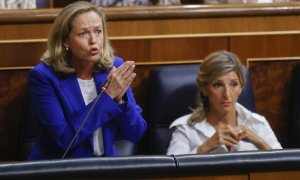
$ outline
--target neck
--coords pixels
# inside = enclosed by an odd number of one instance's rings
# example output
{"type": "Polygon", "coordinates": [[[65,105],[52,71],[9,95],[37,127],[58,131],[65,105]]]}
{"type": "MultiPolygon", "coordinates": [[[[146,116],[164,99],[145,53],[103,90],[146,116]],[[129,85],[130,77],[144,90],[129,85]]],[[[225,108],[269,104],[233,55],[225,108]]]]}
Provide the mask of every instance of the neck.
{"type": "Polygon", "coordinates": [[[231,127],[237,126],[237,115],[236,111],[232,111],[232,112],[224,114],[220,114],[212,112],[208,112],[206,116],[207,120],[210,124],[216,128],[222,126],[229,126],[227,125],[233,126],[231,127]]]}
{"type": "Polygon", "coordinates": [[[92,73],[88,72],[77,72],[77,78],[84,80],[88,80],[92,79],[93,75],[92,77],[92,73]]]}
{"type": "Polygon", "coordinates": [[[74,63],[74,66],[76,70],[77,76],[80,79],[87,80],[92,79],[93,75],[93,72],[95,64],[89,63],[79,63],[81,64],[74,63]]]}

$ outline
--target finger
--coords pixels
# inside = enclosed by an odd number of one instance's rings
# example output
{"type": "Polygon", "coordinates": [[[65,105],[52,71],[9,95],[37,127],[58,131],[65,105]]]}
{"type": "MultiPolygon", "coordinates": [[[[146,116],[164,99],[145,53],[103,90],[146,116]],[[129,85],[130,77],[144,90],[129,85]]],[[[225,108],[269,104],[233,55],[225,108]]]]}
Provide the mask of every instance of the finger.
{"type": "Polygon", "coordinates": [[[245,134],[243,134],[238,137],[240,138],[238,139],[243,140],[247,138],[247,135],[245,134]]]}
{"type": "Polygon", "coordinates": [[[125,73],[128,72],[132,72],[134,68],[132,70],[132,65],[134,65],[134,62],[132,61],[127,61],[123,63],[118,69],[118,71],[116,75],[121,77],[124,76],[125,73]]]}
{"type": "Polygon", "coordinates": [[[136,73],[132,73],[125,78],[127,79],[124,79],[124,83],[126,87],[127,86],[131,85],[131,84],[136,76],[136,73]]]}
{"type": "Polygon", "coordinates": [[[122,79],[126,81],[130,80],[131,78],[132,80],[132,75],[135,68],[135,65],[133,64],[131,64],[128,68],[121,76],[122,79]]]}
{"type": "Polygon", "coordinates": [[[127,90],[128,89],[124,89],[119,95],[120,96],[116,97],[117,102],[118,101],[122,101],[122,99],[124,96],[127,90]]]}
{"type": "Polygon", "coordinates": [[[228,125],[231,135],[235,137],[234,138],[238,139],[239,135],[239,133],[241,129],[240,127],[233,127],[229,125],[228,125]]]}
{"type": "Polygon", "coordinates": [[[229,129],[225,131],[224,130],[224,135],[227,136],[229,136],[237,140],[238,139],[238,135],[234,130],[230,129],[229,129]]]}
{"type": "Polygon", "coordinates": [[[111,76],[114,72],[115,74],[116,69],[116,68],[117,67],[113,66],[110,71],[107,78],[110,79],[111,76]]]}
{"type": "Polygon", "coordinates": [[[238,131],[238,136],[241,136],[244,132],[245,131],[241,129],[239,130],[238,131]]]}
{"type": "Polygon", "coordinates": [[[220,138],[219,141],[220,145],[224,145],[229,149],[230,149],[236,145],[238,143],[236,142],[232,142],[226,138],[220,138]]]}
{"type": "Polygon", "coordinates": [[[124,95],[132,82],[136,75],[134,72],[129,80],[128,78],[127,84],[123,90],[117,98],[117,99],[121,99],[124,95]]]}
{"type": "Polygon", "coordinates": [[[136,75],[137,74],[133,73],[129,75],[130,76],[126,78],[128,79],[118,79],[120,80],[116,83],[118,83],[118,87],[122,89],[121,91],[125,91],[124,90],[126,91],[133,81],[136,75]]]}
{"type": "Polygon", "coordinates": [[[223,139],[226,145],[233,145],[238,144],[238,141],[234,138],[231,136],[224,136],[223,139]]]}
{"type": "Polygon", "coordinates": [[[253,141],[253,139],[256,135],[250,130],[248,129],[247,129],[243,130],[244,131],[240,134],[239,138],[240,140],[251,141],[251,138],[253,141]]]}

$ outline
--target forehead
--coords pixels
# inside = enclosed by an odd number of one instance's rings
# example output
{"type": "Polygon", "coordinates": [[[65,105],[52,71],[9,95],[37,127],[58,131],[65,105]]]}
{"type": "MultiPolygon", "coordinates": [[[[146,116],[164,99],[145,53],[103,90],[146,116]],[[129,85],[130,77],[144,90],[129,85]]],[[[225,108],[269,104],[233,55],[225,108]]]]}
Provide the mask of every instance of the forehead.
{"type": "Polygon", "coordinates": [[[75,28],[87,28],[91,26],[102,26],[102,21],[101,17],[95,12],[93,11],[90,11],[82,13],[78,15],[77,15],[73,21],[72,26],[75,28]]]}
{"type": "Polygon", "coordinates": [[[230,80],[238,80],[239,78],[238,74],[234,71],[231,71],[227,73],[216,78],[215,80],[219,80],[223,81],[230,80]]]}

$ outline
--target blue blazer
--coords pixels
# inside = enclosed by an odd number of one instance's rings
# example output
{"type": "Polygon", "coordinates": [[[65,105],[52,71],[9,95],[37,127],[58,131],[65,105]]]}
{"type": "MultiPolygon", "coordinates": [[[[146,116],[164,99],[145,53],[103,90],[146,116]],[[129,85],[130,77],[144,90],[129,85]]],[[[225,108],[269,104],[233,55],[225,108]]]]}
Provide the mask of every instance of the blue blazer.
{"type": "MultiPolygon", "coordinates": [[[[94,100],[86,106],[77,80],[76,74],[68,76],[63,76],[54,71],[51,66],[46,65],[45,63],[41,62],[30,71],[29,78],[29,90],[34,111],[34,115],[38,122],[39,127],[37,131],[37,139],[34,148],[29,157],[28,160],[49,159],[56,159],[61,158],[86,115],[93,104],[94,100]]],[[[117,152],[114,143],[116,131],[125,139],[129,140],[135,143],[142,137],[147,127],[146,123],[141,114],[142,110],[136,103],[131,89],[129,88],[126,93],[127,101],[123,104],[119,105],[104,92],[77,137],[66,157],[93,157],[93,132],[102,126],[105,156],[116,156],[117,152]]],[[[108,75],[108,71],[94,73],[94,79],[98,94],[104,82],[108,75]]],[[[118,67],[124,62],[120,57],[114,57],[114,66],[118,67]]]]}

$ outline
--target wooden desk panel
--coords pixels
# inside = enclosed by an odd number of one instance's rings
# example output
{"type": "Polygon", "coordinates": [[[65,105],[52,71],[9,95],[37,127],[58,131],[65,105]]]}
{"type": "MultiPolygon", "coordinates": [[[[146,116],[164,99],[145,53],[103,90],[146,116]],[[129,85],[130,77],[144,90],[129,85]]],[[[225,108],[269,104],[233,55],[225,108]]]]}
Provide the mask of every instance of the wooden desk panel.
{"type": "Polygon", "coordinates": [[[197,34],[201,33],[205,34],[210,33],[223,33],[246,32],[266,32],[279,31],[300,30],[300,24],[294,22],[300,22],[300,18],[299,15],[275,16],[269,16],[261,15],[263,16],[247,17],[207,17],[195,18],[177,19],[141,20],[108,21],[108,31],[110,36],[133,36],[156,35],[181,34],[197,34]]]}
{"type": "Polygon", "coordinates": [[[40,62],[40,59],[46,48],[46,42],[27,42],[23,43],[18,42],[14,43],[0,43],[0,52],[1,56],[0,67],[9,67],[28,66],[33,66],[40,62]]]}
{"type": "Polygon", "coordinates": [[[251,172],[250,175],[250,180],[299,180],[300,178],[300,171],[278,171],[276,172],[251,172]]]}
{"type": "Polygon", "coordinates": [[[112,45],[116,51],[116,55],[121,57],[127,60],[133,60],[137,62],[155,62],[159,61],[164,62],[177,61],[181,61],[198,60],[202,59],[211,52],[218,50],[228,50],[228,37],[196,38],[191,38],[172,38],[150,39],[124,40],[112,40],[112,45]]]}
{"type": "Polygon", "coordinates": [[[261,35],[251,36],[253,35],[245,36],[240,36],[230,37],[230,50],[238,55],[243,63],[246,64],[247,58],[257,58],[280,57],[287,57],[300,56],[300,34],[287,34],[285,35],[261,35]]]}
{"type": "Polygon", "coordinates": [[[289,95],[290,89],[291,73],[293,68],[296,64],[300,63],[300,57],[297,59],[288,59],[272,58],[266,59],[262,58],[252,59],[248,59],[248,64],[251,75],[251,79],[254,93],[256,100],[256,104],[257,112],[262,115],[265,116],[283,147],[287,147],[288,139],[288,129],[287,129],[289,121],[288,117],[289,109],[289,95]]]}
{"type": "Polygon", "coordinates": [[[52,26],[52,22],[50,23],[40,23],[24,24],[20,23],[14,24],[7,23],[9,24],[1,24],[1,21],[0,23],[0,40],[14,40],[33,39],[44,39],[48,38],[48,35],[52,26]]]}
{"type": "Polygon", "coordinates": [[[207,176],[201,176],[185,177],[179,177],[173,178],[171,179],[178,180],[249,180],[248,174],[244,173],[246,174],[240,175],[219,175],[211,176],[213,175],[207,176]]]}

